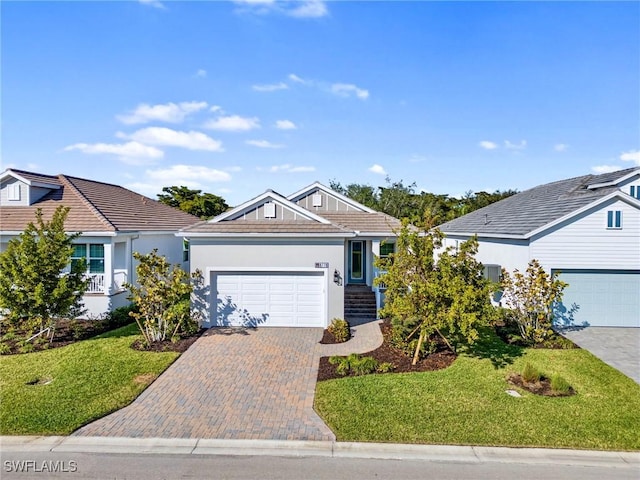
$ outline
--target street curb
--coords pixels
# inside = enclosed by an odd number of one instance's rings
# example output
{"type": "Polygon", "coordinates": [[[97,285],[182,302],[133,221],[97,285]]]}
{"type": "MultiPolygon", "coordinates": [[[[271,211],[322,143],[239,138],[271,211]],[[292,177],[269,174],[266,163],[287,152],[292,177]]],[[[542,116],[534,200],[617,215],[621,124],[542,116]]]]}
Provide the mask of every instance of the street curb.
{"type": "Polygon", "coordinates": [[[49,451],[59,453],[111,453],[258,456],[305,457],[314,456],[338,458],[359,458],[397,460],[418,460],[463,463],[506,463],[572,465],[631,468],[640,468],[640,452],[604,451],[559,449],[436,445],[314,441],[218,439],[98,437],[61,436],[1,436],[0,449],[3,453],[24,453],[49,451]]]}

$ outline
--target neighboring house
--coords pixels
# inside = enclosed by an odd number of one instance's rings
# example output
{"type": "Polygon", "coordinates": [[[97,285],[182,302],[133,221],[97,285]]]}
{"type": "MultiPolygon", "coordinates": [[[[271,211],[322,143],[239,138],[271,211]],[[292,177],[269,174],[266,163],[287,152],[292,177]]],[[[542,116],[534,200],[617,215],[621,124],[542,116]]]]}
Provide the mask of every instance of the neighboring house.
{"type": "Polygon", "coordinates": [[[373,286],[373,280],[379,273],[373,266],[374,255],[387,255],[394,250],[394,241],[400,222],[394,218],[366,207],[317,182],[287,197],[270,190],[215,218],[183,229],[177,234],[189,240],[192,272],[199,269],[204,275],[204,287],[195,297],[194,308],[202,314],[204,326],[244,325],[326,327],[333,318],[375,317],[377,307],[381,306],[382,296],[378,288],[373,286]]]}
{"type": "Polygon", "coordinates": [[[123,287],[124,282],[136,283],[132,252],[148,253],[155,248],[172,263],[177,264],[188,270],[188,250],[183,248],[183,241],[174,235],[179,229],[196,222],[198,218],[119,186],[63,175],[46,175],[13,169],[9,169],[0,174],[0,251],[4,251],[9,240],[20,234],[29,222],[35,222],[35,211],[41,208],[45,219],[50,219],[57,206],[69,206],[70,210],[64,227],[68,233],[82,232],[75,242],[74,259],[87,258],[87,276],[91,279],[88,290],[83,299],[87,314],[92,317],[128,304],[127,293],[123,287]]]}
{"type": "Polygon", "coordinates": [[[640,327],[640,167],[599,175],[588,175],[542,185],[520,193],[439,226],[446,235],[445,246],[454,246],[473,235],[477,235],[479,242],[478,259],[484,264],[489,277],[497,281],[500,269],[525,271],[530,260],[537,259],[548,273],[559,272],[559,277],[569,284],[564,293],[563,303],[555,319],[561,325],[622,326],[640,327]]]}

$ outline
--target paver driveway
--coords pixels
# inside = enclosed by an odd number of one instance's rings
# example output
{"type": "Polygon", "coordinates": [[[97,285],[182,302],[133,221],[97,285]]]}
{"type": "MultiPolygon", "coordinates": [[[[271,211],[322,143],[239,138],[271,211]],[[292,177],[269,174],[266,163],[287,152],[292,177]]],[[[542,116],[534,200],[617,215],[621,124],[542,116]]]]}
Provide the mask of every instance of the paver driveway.
{"type": "Polygon", "coordinates": [[[79,429],[74,435],[101,436],[200,438],[319,440],[335,440],[334,435],[313,410],[313,402],[319,357],[321,353],[322,328],[285,328],[235,329],[219,328],[209,330],[199,339],[163,374],[129,406],[79,429]]]}

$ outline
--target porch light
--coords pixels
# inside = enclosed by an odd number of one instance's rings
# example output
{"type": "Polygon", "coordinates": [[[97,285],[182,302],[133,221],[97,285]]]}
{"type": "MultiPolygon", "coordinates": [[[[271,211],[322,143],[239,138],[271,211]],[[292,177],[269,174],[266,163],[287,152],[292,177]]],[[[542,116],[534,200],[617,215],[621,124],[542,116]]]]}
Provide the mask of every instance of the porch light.
{"type": "Polygon", "coordinates": [[[333,277],[334,283],[335,283],[340,286],[342,285],[342,278],[340,273],[336,268],[334,271],[333,277]]]}

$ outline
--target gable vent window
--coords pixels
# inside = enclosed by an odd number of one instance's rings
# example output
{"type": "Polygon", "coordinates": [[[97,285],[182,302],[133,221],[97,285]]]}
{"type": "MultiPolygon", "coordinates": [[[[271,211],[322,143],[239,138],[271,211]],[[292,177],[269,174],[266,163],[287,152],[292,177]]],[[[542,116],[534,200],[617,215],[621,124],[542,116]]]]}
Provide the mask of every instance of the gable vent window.
{"type": "Polygon", "coordinates": [[[622,229],[622,212],[619,210],[611,211],[607,211],[607,229],[622,229]]]}
{"type": "Polygon", "coordinates": [[[321,207],[322,205],[322,195],[318,194],[314,194],[312,197],[312,201],[313,207],[321,207]]]}
{"type": "Polygon", "coordinates": [[[276,218],[276,207],[275,203],[265,203],[264,206],[264,217],[267,218],[276,218]]]}
{"type": "Polygon", "coordinates": [[[21,192],[20,185],[19,183],[12,183],[7,186],[7,197],[9,201],[20,201],[20,196],[21,192]]]}
{"type": "Polygon", "coordinates": [[[634,185],[630,186],[630,195],[635,198],[638,199],[640,199],[640,185],[638,186],[632,186],[634,185]]]}

